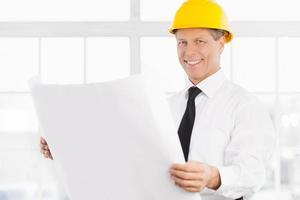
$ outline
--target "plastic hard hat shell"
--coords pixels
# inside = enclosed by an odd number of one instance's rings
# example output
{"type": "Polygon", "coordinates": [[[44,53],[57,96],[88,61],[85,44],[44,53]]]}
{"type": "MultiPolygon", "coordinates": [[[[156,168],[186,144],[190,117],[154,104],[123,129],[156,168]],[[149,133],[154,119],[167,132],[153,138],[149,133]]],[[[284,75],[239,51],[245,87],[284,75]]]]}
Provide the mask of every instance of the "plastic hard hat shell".
{"type": "Polygon", "coordinates": [[[215,0],[188,0],[183,3],[176,13],[173,23],[169,30],[170,33],[175,33],[175,30],[179,29],[192,28],[204,28],[219,29],[227,31],[230,34],[225,34],[225,38],[227,43],[233,39],[233,33],[229,25],[228,19],[226,14],[222,8],[222,7],[217,4],[215,0]]]}

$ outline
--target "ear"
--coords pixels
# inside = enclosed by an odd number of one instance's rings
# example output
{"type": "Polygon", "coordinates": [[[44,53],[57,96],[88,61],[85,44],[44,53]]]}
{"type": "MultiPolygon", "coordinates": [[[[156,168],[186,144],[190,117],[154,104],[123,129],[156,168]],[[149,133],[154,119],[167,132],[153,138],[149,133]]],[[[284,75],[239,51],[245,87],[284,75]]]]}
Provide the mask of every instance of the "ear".
{"type": "Polygon", "coordinates": [[[224,49],[225,45],[225,37],[223,36],[218,40],[219,46],[219,51],[220,55],[221,55],[224,49]]]}

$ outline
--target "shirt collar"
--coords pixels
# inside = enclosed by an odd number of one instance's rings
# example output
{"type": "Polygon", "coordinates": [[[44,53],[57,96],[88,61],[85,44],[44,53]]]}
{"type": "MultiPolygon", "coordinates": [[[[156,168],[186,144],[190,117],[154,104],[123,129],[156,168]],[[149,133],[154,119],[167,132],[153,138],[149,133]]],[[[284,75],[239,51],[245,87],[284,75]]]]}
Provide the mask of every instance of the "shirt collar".
{"type": "Polygon", "coordinates": [[[185,95],[187,99],[188,97],[188,89],[193,86],[195,86],[199,88],[202,92],[210,98],[214,96],[217,91],[226,80],[226,78],[222,70],[220,68],[219,70],[202,81],[196,85],[194,85],[190,80],[186,81],[188,82],[185,91],[185,95]]]}

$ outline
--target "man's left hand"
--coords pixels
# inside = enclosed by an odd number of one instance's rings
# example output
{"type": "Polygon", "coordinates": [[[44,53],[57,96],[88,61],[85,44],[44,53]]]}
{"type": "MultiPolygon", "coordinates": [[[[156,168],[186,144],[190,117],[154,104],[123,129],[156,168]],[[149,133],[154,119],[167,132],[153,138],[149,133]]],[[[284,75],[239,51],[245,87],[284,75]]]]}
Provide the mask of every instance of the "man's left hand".
{"type": "Polygon", "coordinates": [[[207,164],[195,161],[190,161],[184,164],[173,164],[170,169],[171,178],[174,180],[175,184],[187,191],[192,192],[198,192],[202,191],[205,187],[216,190],[220,187],[221,183],[221,181],[219,171],[216,167],[208,165],[207,164]]]}

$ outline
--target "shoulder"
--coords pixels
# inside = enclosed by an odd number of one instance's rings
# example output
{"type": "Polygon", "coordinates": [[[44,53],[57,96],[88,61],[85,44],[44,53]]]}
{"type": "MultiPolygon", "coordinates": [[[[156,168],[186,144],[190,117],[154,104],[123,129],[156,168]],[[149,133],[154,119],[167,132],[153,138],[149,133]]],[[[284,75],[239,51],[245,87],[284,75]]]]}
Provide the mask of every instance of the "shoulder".
{"type": "Polygon", "coordinates": [[[245,103],[258,101],[257,97],[247,90],[241,86],[232,82],[228,80],[227,80],[225,84],[222,86],[224,86],[224,90],[227,94],[226,95],[227,97],[240,103],[245,103]]]}
{"type": "Polygon", "coordinates": [[[255,110],[260,109],[258,110],[265,109],[263,105],[257,97],[253,94],[241,86],[232,82],[228,80],[224,83],[224,84],[221,89],[222,89],[221,95],[223,95],[224,101],[228,101],[226,102],[231,105],[235,112],[242,110],[246,108],[255,110]]]}

